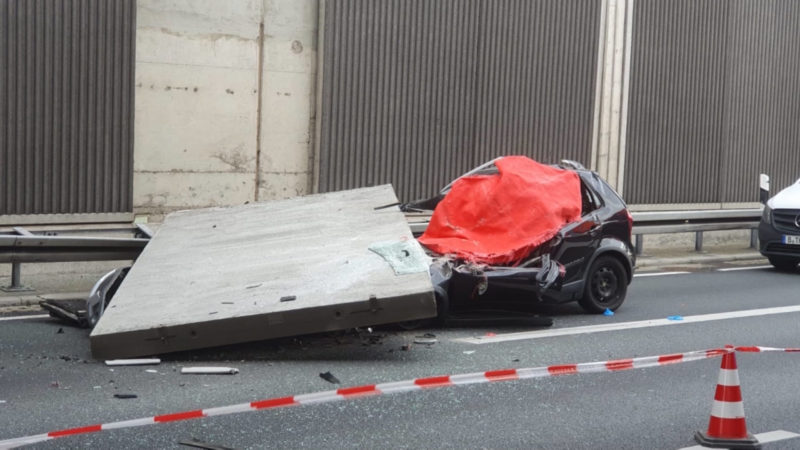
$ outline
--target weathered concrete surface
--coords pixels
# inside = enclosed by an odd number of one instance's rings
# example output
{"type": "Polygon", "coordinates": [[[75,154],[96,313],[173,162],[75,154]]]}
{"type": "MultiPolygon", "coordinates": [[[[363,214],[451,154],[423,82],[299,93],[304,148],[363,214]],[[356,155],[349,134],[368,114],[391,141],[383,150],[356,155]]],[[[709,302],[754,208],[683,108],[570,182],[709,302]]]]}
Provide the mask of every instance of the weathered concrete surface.
{"type": "Polygon", "coordinates": [[[91,334],[92,353],[98,358],[131,357],[286,336],[433,317],[437,313],[428,271],[397,276],[387,261],[368,249],[374,242],[413,239],[403,214],[397,208],[373,209],[398,201],[390,185],[382,186],[242,206],[178,212],[169,216],[140,256],[91,334]],[[280,301],[292,296],[294,300],[280,301]]]}
{"type": "Polygon", "coordinates": [[[312,167],[316,68],[317,0],[234,0],[230,1],[140,0],[137,5],[136,82],[134,172],[134,207],[137,214],[157,214],[187,208],[234,205],[256,200],[289,198],[310,192],[312,167]]]}
{"type": "Polygon", "coordinates": [[[258,200],[287,198],[312,192],[313,160],[313,142],[316,90],[317,34],[318,0],[264,0],[264,59],[262,99],[260,168],[258,192],[258,200]]]}

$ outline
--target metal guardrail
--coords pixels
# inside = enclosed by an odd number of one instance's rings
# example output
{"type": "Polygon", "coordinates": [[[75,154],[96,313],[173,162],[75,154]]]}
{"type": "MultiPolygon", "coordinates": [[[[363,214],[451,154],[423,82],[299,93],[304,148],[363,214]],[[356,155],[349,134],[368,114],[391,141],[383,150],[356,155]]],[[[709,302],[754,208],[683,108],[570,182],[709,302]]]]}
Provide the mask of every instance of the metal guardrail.
{"type": "MultiPolygon", "coordinates": [[[[635,245],[637,254],[641,254],[643,247],[643,235],[650,234],[684,233],[695,232],[695,251],[702,251],[703,243],[703,231],[718,231],[740,229],[751,229],[750,244],[752,248],[757,247],[757,229],[762,212],[761,207],[751,209],[702,210],[633,212],[634,225],[632,233],[635,237],[635,245]]],[[[406,217],[413,234],[418,235],[423,233],[430,219],[430,213],[407,213],[406,217]]]]}
{"type": "MultiPolygon", "coordinates": [[[[5,291],[22,291],[31,290],[21,285],[21,263],[88,261],[132,260],[137,258],[153,234],[145,225],[115,224],[85,225],[0,228],[0,263],[12,263],[12,278],[10,286],[0,288],[5,291]],[[120,234],[134,237],[94,237],[98,234],[120,234]]],[[[634,224],[632,233],[635,237],[636,254],[641,254],[643,247],[643,235],[652,234],[695,232],[695,250],[702,251],[704,231],[751,229],[750,246],[754,249],[757,245],[757,228],[762,212],[761,208],[749,209],[634,212],[634,224]]],[[[413,234],[418,236],[424,232],[430,219],[430,213],[406,213],[406,218],[413,234]]]]}
{"type": "Polygon", "coordinates": [[[136,259],[149,241],[153,234],[151,230],[143,225],[102,224],[93,228],[87,225],[73,226],[28,228],[14,227],[10,229],[0,230],[0,263],[12,263],[11,284],[1,289],[8,292],[31,291],[21,284],[21,263],[131,260],[136,259]],[[120,234],[133,236],[128,238],[118,237],[93,237],[92,234],[120,234]]]}

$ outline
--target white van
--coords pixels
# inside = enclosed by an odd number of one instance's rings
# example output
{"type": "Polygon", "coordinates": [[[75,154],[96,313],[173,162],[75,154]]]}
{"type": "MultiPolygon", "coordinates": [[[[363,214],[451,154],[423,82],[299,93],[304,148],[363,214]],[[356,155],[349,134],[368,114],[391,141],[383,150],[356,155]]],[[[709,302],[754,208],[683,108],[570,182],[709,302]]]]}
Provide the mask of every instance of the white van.
{"type": "MultiPolygon", "coordinates": [[[[795,271],[800,260],[800,179],[798,181],[781,191],[766,202],[759,226],[759,249],[762,254],[767,257],[772,265],[779,270],[788,271],[795,271]]],[[[764,188],[762,181],[762,193],[764,188]]]]}

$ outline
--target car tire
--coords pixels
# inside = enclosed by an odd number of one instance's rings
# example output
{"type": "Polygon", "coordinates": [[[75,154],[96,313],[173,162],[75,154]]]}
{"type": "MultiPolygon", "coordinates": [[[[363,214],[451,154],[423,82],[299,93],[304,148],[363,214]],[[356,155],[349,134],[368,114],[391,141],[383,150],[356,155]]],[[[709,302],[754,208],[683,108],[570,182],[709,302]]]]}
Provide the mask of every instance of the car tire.
{"type": "Polygon", "coordinates": [[[768,258],[770,263],[774,266],[777,270],[787,272],[794,272],[796,268],[798,263],[797,259],[786,257],[772,256],[768,258]]]}
{"type": "Polygon", "coordinates": [[[580,306],[589,313],[602,313],[608,310],[614,311],[621,306],[625,299],[628,283],[627,273],[621,262],[612,256],[600,256],[592,263],[587,276],[583,295],[579,300],[580,306]]]}

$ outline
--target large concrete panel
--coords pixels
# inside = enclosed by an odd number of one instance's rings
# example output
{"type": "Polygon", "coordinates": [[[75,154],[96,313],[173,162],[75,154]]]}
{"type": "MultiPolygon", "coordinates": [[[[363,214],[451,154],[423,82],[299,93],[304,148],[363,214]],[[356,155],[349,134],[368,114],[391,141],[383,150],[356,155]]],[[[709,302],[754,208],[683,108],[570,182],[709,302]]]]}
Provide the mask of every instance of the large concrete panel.
{"type": "Polygon", "coordinates": [[[91,334],[92,353],[97,358],[132,357],[279,337],[432,317],[437,313],[428,270],[397,276],[388,262],[367,248],[374,243],[413,239],[403,214],[396,208],[374,209],[398,201],[390,185],[241,206],[176,212],[170,215],[140,256],[91,334]]]}

